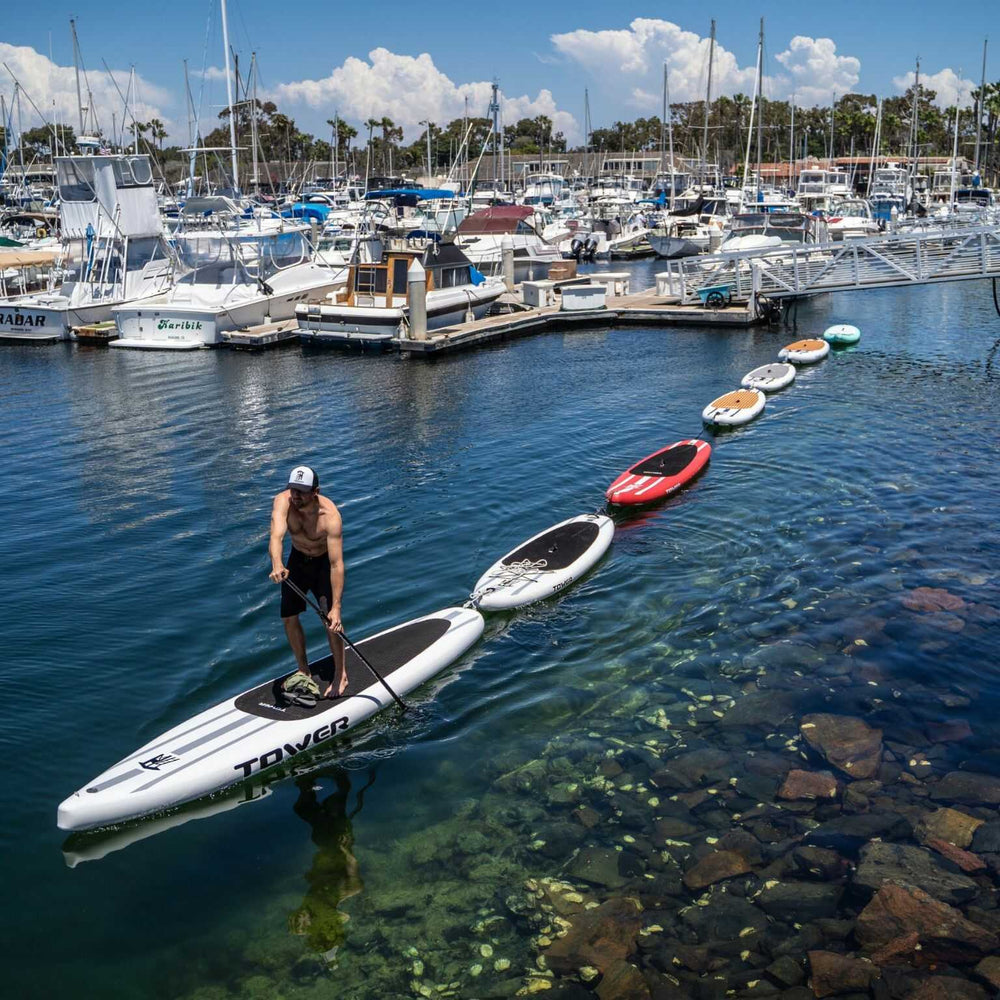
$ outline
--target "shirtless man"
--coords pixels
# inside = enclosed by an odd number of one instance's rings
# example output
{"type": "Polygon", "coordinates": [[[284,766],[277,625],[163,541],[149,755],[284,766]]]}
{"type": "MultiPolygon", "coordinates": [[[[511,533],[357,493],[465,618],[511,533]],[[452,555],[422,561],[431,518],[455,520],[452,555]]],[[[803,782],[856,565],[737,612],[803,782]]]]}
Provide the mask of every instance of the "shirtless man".
{"type": "Polygon", "coordinates": [[[335,666],[335,678],[323,693],[324,697],[342,695],[348,685],[344,664],[344,644],[342,638],[341,604],[344,582],[341,515],[332,501],[319,494],[319,476],[308,466],[298,466],[290,472],[288,487],[274,498],[271,518],[269,552],[272,564],[271,581],[282,583],[280,612],[288,640],[300,672],[310,677],[304,632],[298,616],[308,605],[282,581],[289,580],[305,593],[312,591],[321,605],[325,599],[329,618],[327,635],[335,666]],[[283,542],[286,531],[290,534],[292,545],[287,566],[283,562],[283,542]]]}

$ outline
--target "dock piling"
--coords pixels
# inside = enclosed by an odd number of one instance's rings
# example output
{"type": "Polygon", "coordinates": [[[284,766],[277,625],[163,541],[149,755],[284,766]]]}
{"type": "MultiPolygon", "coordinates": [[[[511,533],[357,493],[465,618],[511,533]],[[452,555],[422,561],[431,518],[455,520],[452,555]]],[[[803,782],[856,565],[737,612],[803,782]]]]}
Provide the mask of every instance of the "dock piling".
{"type": "Polygon", "coordinates": [[[414,258],[407,271],[409,330],[409,340],[426,341],[427,337],[426,280],[426,271],[418,259],[414,258]]]}
{"type": "Polygon", "coordinates": [[[502,237],[501,244],[502,270],[504,283],[508,291],[512,292],[514,289],[514,250],[512,238],[508,233],[502,237]]]}

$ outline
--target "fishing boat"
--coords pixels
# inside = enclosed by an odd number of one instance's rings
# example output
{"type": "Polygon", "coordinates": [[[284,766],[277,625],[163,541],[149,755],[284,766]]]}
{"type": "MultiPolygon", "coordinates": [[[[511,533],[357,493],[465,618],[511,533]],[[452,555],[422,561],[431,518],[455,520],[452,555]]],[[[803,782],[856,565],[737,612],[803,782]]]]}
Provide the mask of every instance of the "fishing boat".
{"type": "Polygon", "coordinates": [[[426,292],[427,330],[434,330],[472,318],[481,319],[506,288],[500,278],[487,278],[478,271],[458,246],[450,242],[430,243],[423,250],[399,249],[387,251],[378,263],[355,263],[350,266],[345,290],[332,301],[317,298],[297,305],[295,310],[302,342],[308,344],[350,346],[380,350],[394,338],[405,335],[410,317],[409,284],[411,266],[417,261],[423,270],[426,292]]]}
{"type": "Polygon", "coordinates": [[[259,214],[254,217],[233,216],[228,225],[217,228],[194,228],[175,233],[174,244],[183,272],[165,293],[138,303],[117,307],[112,312],[119,338],[112,343],[115,348],[189,350],[211,347],[223,342],[223,333],[294,317],[297,304],[333,292],[346,284],[346,267],[328,267],[313,260],[313,249],[306,238],[307,224],[259,214]]]}
{"type": "Polygon", "coordinates": [[[173,256],[165,241],[148,155],[84,156],[56,157],[56,168],[61,234],[59,263],[52,268],[48,289],[11,299],[0,312],[0,340],[47,342],[70,339],[72,329],[108,321],[116,304],[148,300],[169,288],[174,276],[173,256]]]}

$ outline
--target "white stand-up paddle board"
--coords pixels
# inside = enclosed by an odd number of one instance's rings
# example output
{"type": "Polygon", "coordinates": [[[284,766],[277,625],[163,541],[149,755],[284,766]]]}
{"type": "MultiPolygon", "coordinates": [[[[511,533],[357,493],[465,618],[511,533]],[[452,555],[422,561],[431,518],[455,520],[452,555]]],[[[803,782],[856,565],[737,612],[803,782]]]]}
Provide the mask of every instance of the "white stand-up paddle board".
{"type": "MultiPolygon", "coordinates": [[[[390,694],[349,647],[345,651],[348,686],[344,696],[305,707],[288,703],[281,692],[286,673],[202,712],[158,737],[93,779],[59,805],[57,823],[62,830],[76,830],[103,826],[163,810],[202,797],[337,738],[393,702],[390,694]]],[[[448,608],[379,633],[356,644],[397,695],[405,695],[453,662],[478,640],[485,626],[482,616],[471,608],[448,608]]],[[[334,663],[330,655],[309,665],[322,687],[333,678],[334,663]]]]}
{"type": "Polygon", "coordinates": [[[764,410],[766,399],[764,393],[758,389],[744,388],[727,393],[714,400],[705,407],[702,414],[703,422],[726,426],[735,426],[747,423],[755,418],[764,410]]]}
{"type": "Polygon", "coordinates": [[[606,515],[586,514],[566,520],[532,537],[494,563],[478,581],[471,597],[475,605],[485,610],[505,610],[519,607],[550,597],[566,587],[593,567],[610,546],[614,532],[614,523],[606,515]]]}
{"type": "Polygon", "coordinates": [[[787,345],[779,351],[779,357],[781,361],[793,362],[797,364],[805,364],[814,363],[826,357],[830,350],[830,345],[826,340],[810,339],[804,339],[787,345]]]}
{"type": "Polygon", "coordinates": [[[757,389],[765,392],[772,392],[780,390],[790,384],[795,379],[796,371],[792,364],[784,363],[773,363],[756,368],[745,375],[741,382],[742,387],[757,389]]]}

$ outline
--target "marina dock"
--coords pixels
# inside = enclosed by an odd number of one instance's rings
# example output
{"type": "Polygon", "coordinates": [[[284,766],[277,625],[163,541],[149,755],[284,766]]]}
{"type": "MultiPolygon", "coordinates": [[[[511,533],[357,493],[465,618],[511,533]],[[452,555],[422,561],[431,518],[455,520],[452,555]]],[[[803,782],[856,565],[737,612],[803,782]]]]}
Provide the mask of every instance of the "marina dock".
{"type": "Polygon", "coordinates": [[[425,356],[493,343],[534,333],[613,324],[638,326],[689,325],[745,328],[761,321],[745,302],[714,308],[680,303],[676,296],[661,296],[652,288],[638,293],[607,298],[605,308],[567,311],[558,304],[494,315],[427,333],[426,339],[396,338],[391,343],[398,350],[414,356],[425,356]]]}

